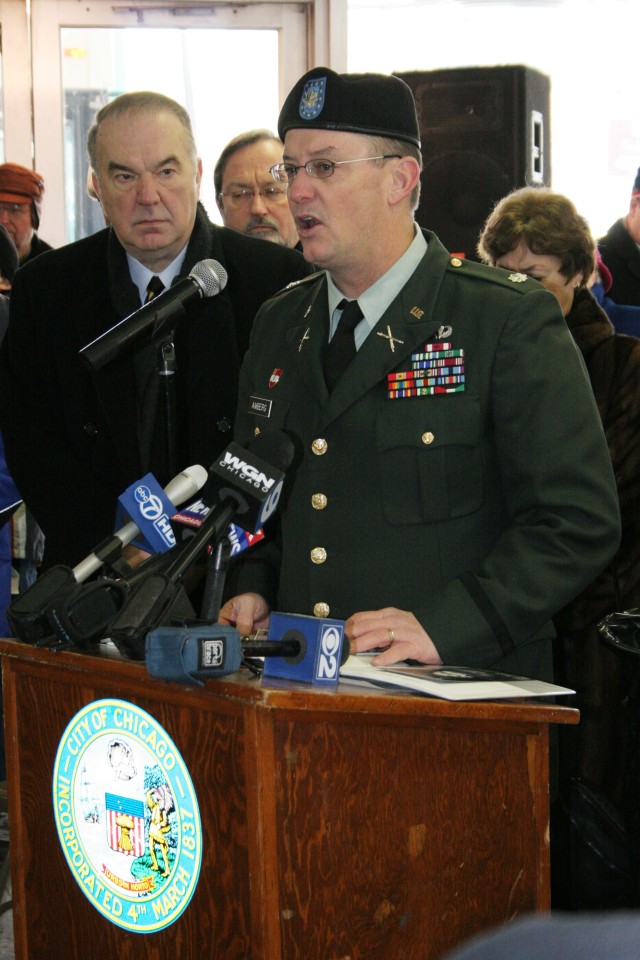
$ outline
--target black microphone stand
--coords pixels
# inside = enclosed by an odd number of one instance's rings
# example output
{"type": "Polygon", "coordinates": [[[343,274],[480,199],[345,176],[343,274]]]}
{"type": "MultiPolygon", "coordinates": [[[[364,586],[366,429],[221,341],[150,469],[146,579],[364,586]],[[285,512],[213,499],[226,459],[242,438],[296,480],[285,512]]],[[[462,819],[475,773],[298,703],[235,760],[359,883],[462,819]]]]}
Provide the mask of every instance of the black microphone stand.
{"type": "Polygon", "coordinates": [[[170,331],[168,335],[159,341],[158,363],[157,372],[164,401],[165,434],[167,457],[167,472],[169,477],[173,477],[178,469],[177,446],[176,378],[177,366],[175,348],[173,341],[174,331],[170,331]]]}
{"type": "Polygon", "coordinates": [[[231,547],[228,537],[224,533],[215,544],[215,548],[211,544],[201,607],[201,619],[210,623],[216,622],[220,611],[225,581],[231,554],[231,547]]]}

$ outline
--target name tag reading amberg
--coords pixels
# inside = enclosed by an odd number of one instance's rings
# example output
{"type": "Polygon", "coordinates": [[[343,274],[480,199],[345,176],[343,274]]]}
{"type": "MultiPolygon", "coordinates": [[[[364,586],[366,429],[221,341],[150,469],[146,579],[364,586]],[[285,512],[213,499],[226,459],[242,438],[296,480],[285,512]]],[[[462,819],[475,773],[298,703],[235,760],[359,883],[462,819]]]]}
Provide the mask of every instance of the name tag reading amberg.
{"type": "Polygon", "coordinates": [[[272,401],[255,396],[250,396],[250,405],[249,412],[261,416],[268,418],[271,414],[272,401]]]}

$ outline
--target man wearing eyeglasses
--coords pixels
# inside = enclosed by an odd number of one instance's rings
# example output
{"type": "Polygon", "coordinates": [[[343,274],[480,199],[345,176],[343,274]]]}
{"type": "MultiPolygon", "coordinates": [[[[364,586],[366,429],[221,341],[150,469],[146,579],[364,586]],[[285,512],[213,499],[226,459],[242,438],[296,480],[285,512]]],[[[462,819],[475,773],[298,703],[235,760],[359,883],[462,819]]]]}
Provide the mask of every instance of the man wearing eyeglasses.
{"type": "Polygon", "coordinates": [[[240,134],[229,142],[222,151],[214,169],[214,183],[217,203],[224,225],[247,235],[268,240],[283,246],[296,247],[298,238],[294,222],[287,200],[287,184],[274,181],[270,173],[271,167],[282,160],[282,143],[274,133],[265,129],[257,129],[240,134]]]}
{"type": "Polygon", "coordinates": [[[619,515],[611,464],[591,389],[555,298],[534,280],[452,257],[431,231],[418,229],[413,217],[418,201],[421,168],[420,135],[412,92],[400,78],[380,75],[342,75],[320,66],[305,75],[286,98],[277,127],[284,144],[283,160],[271,170],[276,181],[288,183],[289,201],[306,259],[318,265],[320,272],[261,306],[241,374],[236,436],[241,443],[258,432],[283,429],[293,437],[299,456],[285,483],[280,536],[258,546],[237,568],[220,618],[247,633],[268,624],[270,609],[345,620],[353,653],[385,648],[373,661],[380,666],[409,658],[428,663],[490,667],[543,679],[551,679],[551,615],[607,564],[619,541],[619,515]]]}

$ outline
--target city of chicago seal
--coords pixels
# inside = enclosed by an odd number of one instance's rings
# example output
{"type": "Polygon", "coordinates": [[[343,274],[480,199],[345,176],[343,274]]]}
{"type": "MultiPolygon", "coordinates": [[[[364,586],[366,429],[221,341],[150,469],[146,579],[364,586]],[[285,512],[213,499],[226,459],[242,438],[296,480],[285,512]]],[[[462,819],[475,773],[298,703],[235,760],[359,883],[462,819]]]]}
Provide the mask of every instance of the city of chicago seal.
{"type": "Polygon", "coordinates": [[[134,932],[157,932],[174,922],[186,908],[195,890],[202,861],[202,830],[199,809],[191,777],[180,754],[169,735],[151,715],[130,702],[106,698],[89,703],[71,719],[60,741],[53,770],[53,804],[59,840],[74,878],[93,906],[112,923],[134,932]]]}

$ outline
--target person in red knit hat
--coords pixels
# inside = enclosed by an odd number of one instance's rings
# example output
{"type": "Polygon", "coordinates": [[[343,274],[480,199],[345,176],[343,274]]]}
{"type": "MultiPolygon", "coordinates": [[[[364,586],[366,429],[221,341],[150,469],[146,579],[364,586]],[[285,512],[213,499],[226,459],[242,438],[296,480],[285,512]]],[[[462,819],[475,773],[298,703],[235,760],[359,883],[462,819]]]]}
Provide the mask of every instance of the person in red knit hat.
{"type": "Polygon", "coordinates": [[[18,251],[21,265],[43,252],[52,248],[48,244],[39,238],[36,232],[40,223],[42,204],[45,187],[43,178],[35,171],[14,163],[0,164],[0,223],[7,231],[18,251]]]}

